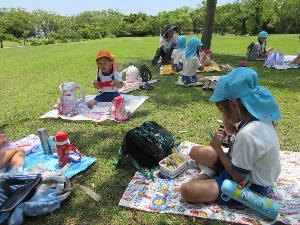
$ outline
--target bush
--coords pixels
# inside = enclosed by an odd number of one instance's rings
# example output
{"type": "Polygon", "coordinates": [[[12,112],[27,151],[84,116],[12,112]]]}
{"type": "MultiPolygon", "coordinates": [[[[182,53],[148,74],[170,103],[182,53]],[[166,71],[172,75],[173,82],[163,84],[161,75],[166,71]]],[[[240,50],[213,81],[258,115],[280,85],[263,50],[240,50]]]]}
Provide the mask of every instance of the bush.
{"type": "Polygon", "coordinates": [[[30,43],[31,41],[30,46],[38,46],[43,44],[39,39],[35,38],[31,38],[30,41],[30,43]]]}
{"type": "Polygon", "coordinates": [[[109,34],[105,37],[108,38],[115,38],[117,37],[113,34],[109,34]]]}
{"type": "Polygon", "coordinates": [[[54,44],[56,43],[55,39],[50,37],[50,38],[47,39],[44,43],[45,45],[54,44]]]}
{"type": "Polygon", "coordinates": [[[68,43],[68,40],[65,38],[59,38],[61,39],[57,39],[57,43],[68,43]]]}

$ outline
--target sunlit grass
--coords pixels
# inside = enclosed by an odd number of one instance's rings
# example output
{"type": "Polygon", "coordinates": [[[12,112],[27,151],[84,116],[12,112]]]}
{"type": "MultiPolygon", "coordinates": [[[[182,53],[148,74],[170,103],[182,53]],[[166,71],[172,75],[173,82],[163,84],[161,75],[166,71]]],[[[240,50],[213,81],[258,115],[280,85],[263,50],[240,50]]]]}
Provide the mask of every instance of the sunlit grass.
{"type": "MultiPolygon", "coordinates": [[[[132,93],[136,95],[146,95],[151,97],[136,112],[131,120],[120,124],[110,121],[98,124],[90,122],[71,122],[60,120],[42,120],[38,117],[50,110],[59,96],[58,85],[64,81],[74,81],[85,88],[88,94],[96,94],[92,84],[96,72],[95,55],[101,48],[111,51],[115,56],[121,69],[132,64],[137,66],[144,62],[150,66],[150,62],[158,45],[158,37],[146,37],[144,38],[128,38],[106,39],[92,41],[32,47],[0,49],[0,76],[1,82],[0,97],[0,104],[2,108],[0,115],[0,133],[5,133],[9,138],[16,140],[36,131],[39,127],[45,127],[51,135],[60,130],[67,131],[73,144],[86,154],[97,157],[96,163],[90,168],[73,179],[73,183],[80,183],[93,189],[102,196],[102,200],[97,204],[79,191],[73,191],[69,199],[65,202],[60,210],[46,217],[33,218],[26,224],[168,224],[192,224],[192,219],[181,216],[154,214],[130,210],[118,206],[118,202],[131,178],[134,173],[133,167],[129,164],[121,169],[117,169],[112,165],[112,161],[116,156],[121,142],[126,132],[146,120],[155,120],[173,133],[178,142],[186,140],[202,144],[208,144],[207,129],[216,129],[218,125],[216,121],[220,116],[214,105],[207,101],[213,92],[205,91],[197,87],[187,88],[175,85],[176,76],[159,76],[159,67],[150,67],[154,78],[160,79],[152,92],[140,91],[132,93]]],[[[282,150],[291,151],[299,151],[300,115],[299,107],[300,93],[300,70],[293,70],[279,71],[262,67],[263,62],[252,62],[248,65],[258,71],[261,85],[270,89],[277,100],[281,109],[282,118],[277,124],[277,128],[282,150]]],[[[246,37],[230,35],[220,36],[213,36],[212,49],[214,53],[214,57],[219,64],[229,64],[235,67],[243,58],[248,44],[252,41],[256,41],[256,37],[246,37]]],[[[270,35],[268,45],[286,54],[296,54],[299,50],[299,44],[298,35],[270,35]]],[[[210,73],[210,75],[219,75],[222,73],[210,73]]]]}

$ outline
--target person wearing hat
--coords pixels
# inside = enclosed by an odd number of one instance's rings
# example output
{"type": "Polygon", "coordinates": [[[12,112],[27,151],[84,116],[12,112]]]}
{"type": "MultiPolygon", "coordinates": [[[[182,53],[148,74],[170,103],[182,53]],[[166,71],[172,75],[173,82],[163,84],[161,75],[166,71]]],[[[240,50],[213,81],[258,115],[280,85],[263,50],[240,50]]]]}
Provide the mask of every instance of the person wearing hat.
{"type": "Polygon", "coordinates": [[[221,146],[222,133],[218,132],[214,136],[211,141],[210,146],[194,146],[191,150],[190,157],[199,163],[203,168],[199,177],[186,183],[181,186],[181,193],[184,200],[191,203],[202,202],[210,202],[215,201],[220,204],[227,204],[234,205],[239,203],[231,199],[227,202],[221,198],[221,187],[223,180],[228,179],[233,180],[238,183],[242,182],[249,178],[249,189],[265,196],[272,192],[272,187],[276,184],[281,168],[279,156],[280,147],[278,137],[273,122],[280,118],[280,111],[274,98],[269,90],[258,85],[258,74],[252,69],[245,67],[238,67],[226,75],[221,76],[216,85],[216,87],[210,101],[215,103],[222,116],[225,131],[230,134],[235,134],[235,138],[226,154],[221,146]],[[215,173],[218,166],[219,172],[215,173]]]}
{"type": "Polygon", "coordinates": [[[182,71],[180,71],[182,82],[184,85],[188,86],[192,83],[196,83],[197,79],[196,78],[196,73],[199,67],[203,67],[202,66],[199,59],[199,51],[202,44],[200,39],[193,37],[192,37],[188,39],[184,55],[183,54],[182,61],[183,67],[182,71]]]}
{"type": "Polygon", "coordinates": [[[274,50],[271,48],[267,50],[266,49],[266,41],[268,37],[268,33],[265,31],[261,31],[260,33],[259,31],[258,38],[257,48],[258,50],[258,57],[261,58],[266,58],[270,51],[274,50]]]}
{"type": "Polygon", "coordinates": [[[179,36],[177,40],[177,46],[178,48],[173,50],[171,57],[171,61],[173,70],[177,72],[181,71],[182,69],[182,62],[180,62],[184,54],[186,46],[186,38],[183,36],[179,36]]]}
{"type": "Polygon", "coordinates": [[[110,52],[103,50],[102,50],[97,53],[96,57],[96,61],[98,69],[97,76],[96,74],[96,79],[93,83],[94,87],[98,90],[99,90],[99,93],[94,99],[87,102],[87,107],[91,108],[99,102],[111,102],[115,97],[120,96],[120,94],[117,90],[123,87],[123,81],[121,76],[117,69],[114,58],[110,52]]]}
{"type": "Polygon", "coordinates": [[[165,65],[166,64],[170,64],[171,62],[171,57],[172,51],[176,48],[177,42],[177,35],[176,33],[177,27],[173,25],[166,25],[161,35],[160,40],[160,46],[157,50],[155,55],[152,61],[153,66],[154,65],[158,63],[161,58],[161,64],[165,65]]]}

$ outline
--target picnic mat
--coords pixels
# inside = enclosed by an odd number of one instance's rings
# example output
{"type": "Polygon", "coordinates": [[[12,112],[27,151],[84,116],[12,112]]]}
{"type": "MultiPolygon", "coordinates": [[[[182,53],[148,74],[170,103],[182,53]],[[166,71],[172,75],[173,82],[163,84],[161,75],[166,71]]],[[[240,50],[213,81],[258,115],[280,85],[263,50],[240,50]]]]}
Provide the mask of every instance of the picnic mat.
{"type": "MultiPolygon", "coordinates": [[[[149,212],[164,213],[179,214],[187,216],[215,219],[233,223],[262,225],[265,224],[273,224],[275,221],[268,220],[249,209],[239,210],[235,209],[231,209],[226,206],[221,206],[213,203],[209,204],[188,204],[180,201],[181,198],[180,189],[181,184],[197,176],[199,173],[198,167],[194,164],[180,176],[173,180],[161,179],[157,177],[158,170],[156,170],[154,182],[146,179],[138,172],[135,174],[124,193],[119,203],[122,206],[149,212]]],[[[300,152],[280,152],[282,170],[278,180],[277,195],[281,209],[276,221],[281,221],[286,224],[300,224],[300,152]]],[[[195,144],[188,142],[184,142],[179,145],[177,152],[186,157],[187,157],[191,148],[195,144]]]]}
{"type": "MultiPolygon", "coordinates": [[[[209,66],[205,66],[203,70],[197,70],[197,73],[212,72],[218,71],[222,71],[222,70],[216,62],[211,62],[213,63],[209,66]]],[[[173,70],[171,65],[169,64],[167,65],[162,65],[160,68],[160,75],[165,75],[178,74],[180,73],[178,73],[173,70]]]]}
{"type": "MultiPolygon", "coordinates": [[[[52,118],[56,119],[60,118],[66,120],[88,120],[96,122],[101,122],[105,120],[115,120],[111,112],[113,106],[112,102],[100,102],[92,109],[88,109],[86,105],[84,104],[80,104],[77,108],[76,110],[78,114],[74,116],[70,117],[70,116],[59,115],[57,109],[52,110],[41,116],[40,118],[44,119],[48,119],[52,118]]],[[[145,96],[121,95],[124,97],[125,101],[125,107],[127,112],[131,112],[132,113],[146,101],[149,97],[145,96]]],[[[88,101],[94,98],[96,96],[89,95],[85,97],[87,102],[88,101]]]]}
{"type": "Polygon", "coordinates": [[[288,55],[286,56],[284,56],[284,64],[282,65],[274,65],[273,68],[280,70],[284,70],[292,68],[300,68],[300,65],[294,64],[289,64],[293,59],[297,57],[298,56],[288,55]]]}
{"type": "MultiPolygon", "coordinates": [[[[119,90],[120,93],[124,94],[137,90],[139,90],[141,86],[143,86],[146,82],[139,81],[135,82],[131,82],[131,83],[124,81],[124,86],[120,89],[119,90]]],[[[159,80],[155,79],[157,80],[150,80],[146,83],[150,84],[153,84],[157,82],[159,80]]]]}
{"type": "MultiPolygon", "coordinates": [[[[24,168],[25,171],[30,170],[35,167],[40,165],[41,169],[45,169],[50,170],[54,172],[59,172],[61,168],[59,166],[57,157],[56,157],[52,155],[44,155],[44,153],[39,140],[39,137],[33,134],[30,135],[22,139],[22,144],[25,146],[32,146],[32,148],[31,149],[27,149],[27,153],[25,157],[25,161],[24,168]],[[37,143],[33,146],[32,143],[37,143]]],[[[78,173],[84,170],[97,160],[96,159],[96,158],[91,157],[83,156],[81,160],[82,161],[72,161],[69,168],[63,174],[69,178],[70,178],[77,174],[78,173]]],[[[84,149],[79,149],[80,151],[84,153],[84,149]]],[[[11,171],[10,170],[9,168],[7,172],[11,171]]],[[[18,146],[21,147],[23,146],[18,146]]]]}

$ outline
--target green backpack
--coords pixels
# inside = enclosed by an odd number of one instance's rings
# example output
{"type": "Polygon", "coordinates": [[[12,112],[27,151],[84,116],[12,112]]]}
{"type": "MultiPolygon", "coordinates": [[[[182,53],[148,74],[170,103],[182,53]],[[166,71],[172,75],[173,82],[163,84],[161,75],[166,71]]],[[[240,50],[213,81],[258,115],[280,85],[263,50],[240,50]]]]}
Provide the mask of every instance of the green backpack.
{"type": "Polygon", "coordinates": [[[149,168],[151,179],[152,177],[152,169],[157,166],[158,166],[159,162],[170,154],[171,150],[175,145],[175,138],[170,132],[160,125],[153,121],[146,121],[140,126],[128,131],[125,136],[121,145],[118,156],[117,165],[121,163],[125,155],[129,155],[131,158],[134,165],[145,177],[149,177],[145,172],[143,167],[149,168]]]}

